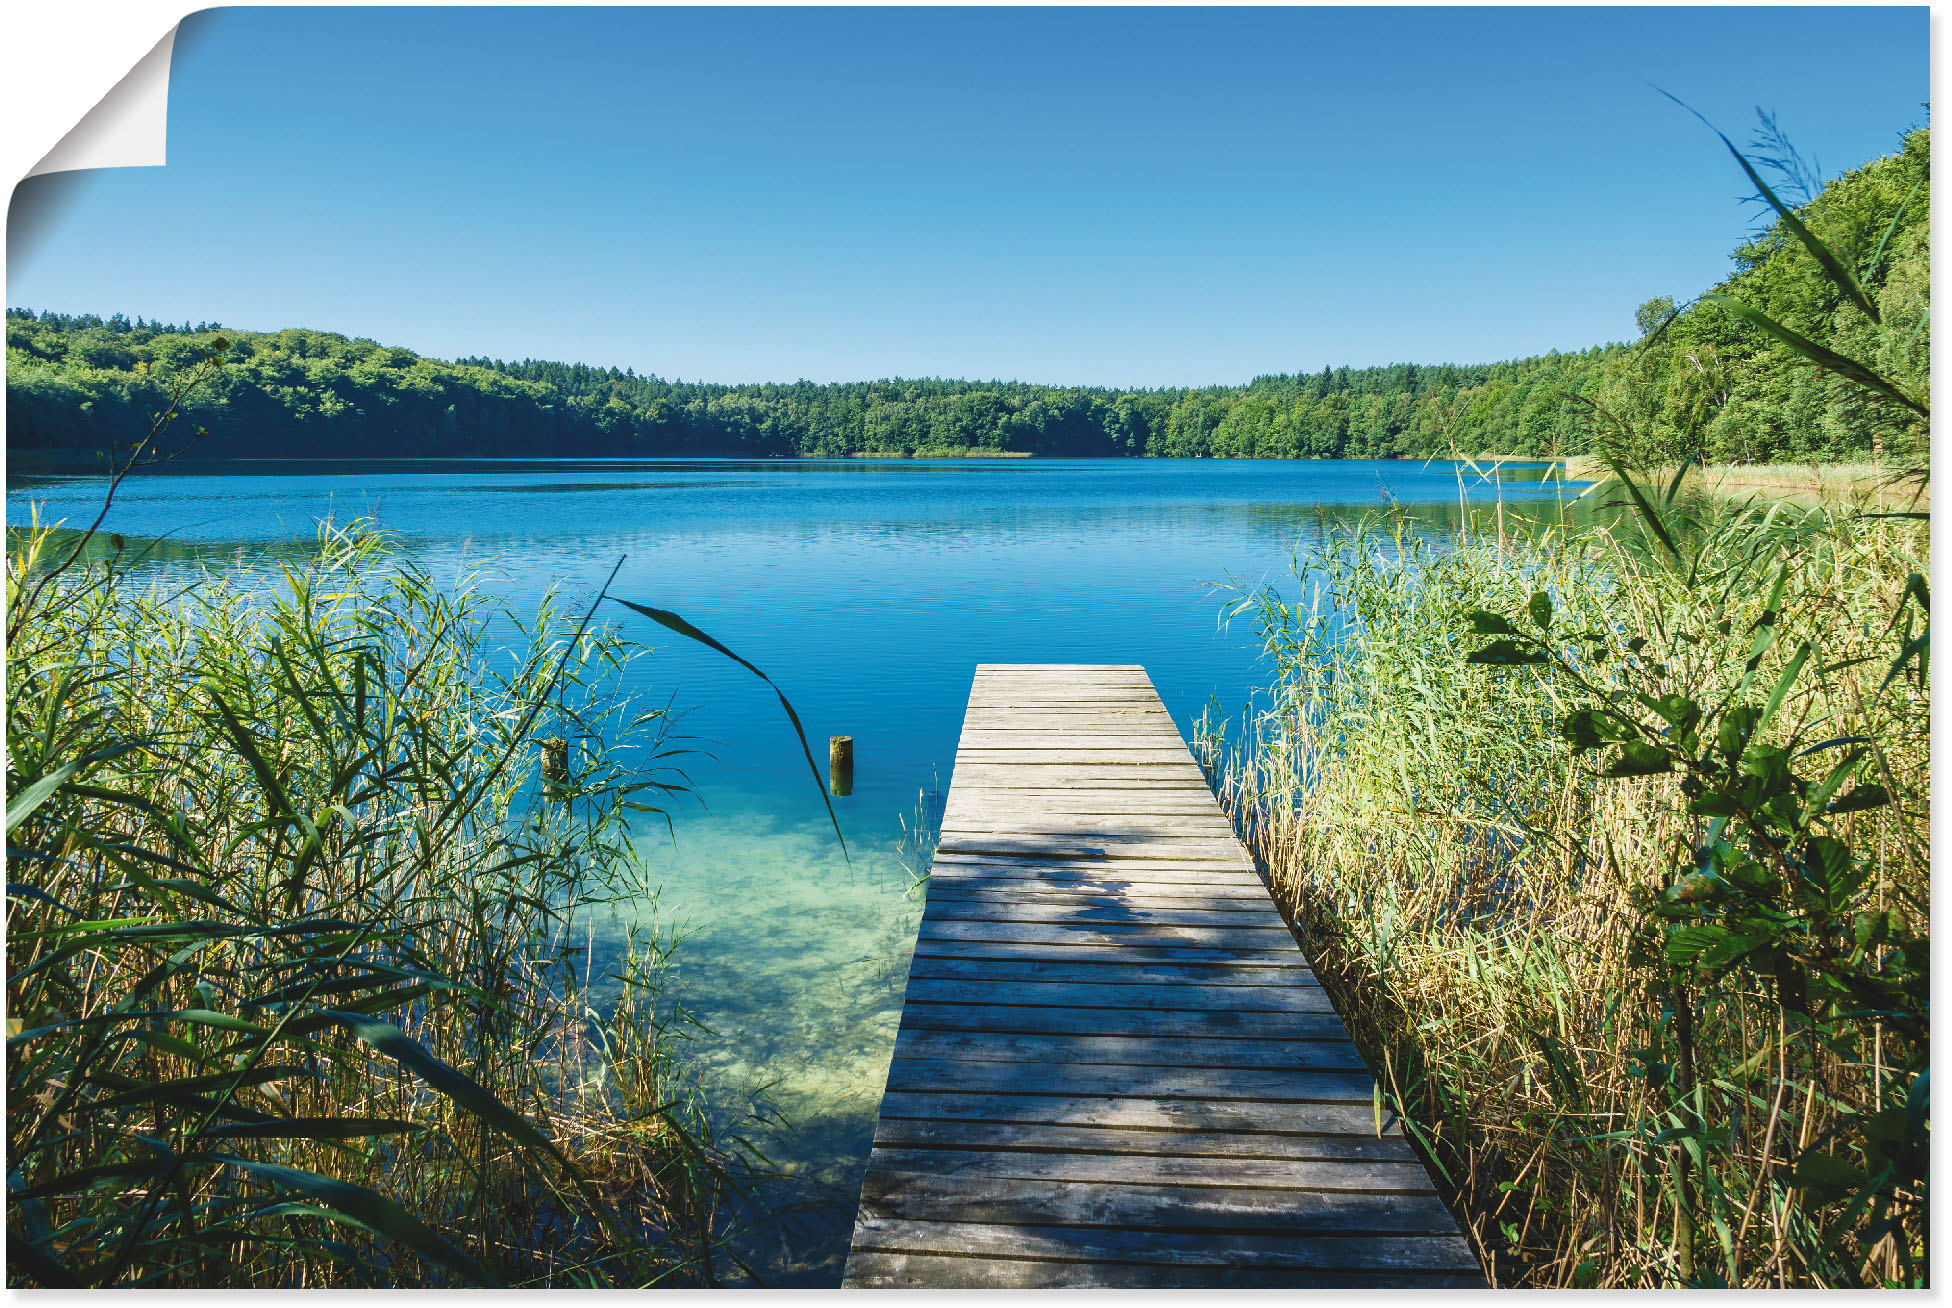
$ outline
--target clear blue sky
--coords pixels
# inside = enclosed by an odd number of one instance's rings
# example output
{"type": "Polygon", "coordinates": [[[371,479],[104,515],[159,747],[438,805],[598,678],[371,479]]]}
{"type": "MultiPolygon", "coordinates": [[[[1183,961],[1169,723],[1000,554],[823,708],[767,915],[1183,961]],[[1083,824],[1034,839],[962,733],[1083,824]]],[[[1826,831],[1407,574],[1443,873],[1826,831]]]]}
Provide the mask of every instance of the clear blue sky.
{"type": "Polygon", "coordinates": [[[1753,221],[1737,169],[1710,133],[1646,84],[1680,95],[1741,141],[1762,105],[1832,174],[1892,149],[1929,94],[1928,9],[1913,8],[1147,9],[223,9],[193,17],[177,45],[167,168],[103,171],[7,294],[14,306],[343,331],[435,354],[551,357],[714,381],[940,376],[1145,386],[1220,382],[1339,363],[1482,361],[1629,337],[1635,305],[1659,293],[1688,298],[1728,273],[1727,253],[1753,221]]]}

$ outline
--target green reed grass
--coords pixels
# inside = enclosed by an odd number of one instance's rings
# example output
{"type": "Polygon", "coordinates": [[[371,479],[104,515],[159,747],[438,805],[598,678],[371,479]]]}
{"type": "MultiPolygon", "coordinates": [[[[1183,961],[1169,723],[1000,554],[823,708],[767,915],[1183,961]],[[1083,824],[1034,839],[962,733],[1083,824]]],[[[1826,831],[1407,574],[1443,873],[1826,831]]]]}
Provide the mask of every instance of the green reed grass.
{"type": "Polygon", "coordinates": [[[630,745],[668,765],[663,716],[620,693],[619,673],[642,651],[551,595],[531,617],[506,612],[468,578],[446,587],[360,527],[324,531],[314,558],[282,564],[277,578],[202,572],[174,590],[131,582],[115,548],[91,560],[39,527],[16,534],[8,569],[8,1278],[13,1285],[304,1286],[499,1284],[709,1284],[743,1273],[728,1249],[765,1162],[737,1137],[715,1137],[683,1071],[681,1015],[659,997],[670,943],[651,934],[610,952],[595,948],[594,922],[612,903],[651,895],[625,823],[683,789],[680,777],[626,759],[630,745]],[[538,785],[545,739],[563,742],[549,787],[538,785]]]}
{"type": "MultiPolygon", "coordinates": [[[[1808,641],[1812,646],[1766,730],[1770,741],[1871,740],[1892,802],[1834,820],[1872,867],[1844,910],[1845,924],[1891,910],[1901,931],[1927,932],[1929,731],[1926,681],[1906,652],[1918,613],[1910,578],[1928,573],[1923,524],[1839,508],[1812,510],[1676,500],[1661,516],[1692,566],[1678,566],[1640,517],[1514,534],[1480,528],[1440,544],[1402,515],[1334,531],[1295,559],[1295,588],[1239,595],[1232,616],[1257,623],[1276,674],[1241,743],[1207,739],[1219,789],[1388,1094],[1449,1190],[1495,1284],[1528,1286],[1821,1285],[1915,1283],[1923,1277],[1923,1176],[1883,1176],[1885,1209],[1855,1202],[1878,1152],[1863,1123],[1924,1110],[1921,1048],[1874,1015],[1817,1022],[1767,978],[1741,973],[1692,982],[1685,1004],[1671,1000],[1676,966],[1645,947],[1663,889],[1704,835],[1672,775],[1603,777],[1563,727],[1601,689],[1759,703],[1808,641]],[[1606,647],[1577,642],[1569,663],[1485,664],[1471,614],[1525,615],[1546,608],[1555,631],[1605,633],[1606,647]],[[1745,682],[1759,626],[1774,624],[1774,638],[1745,682]],[[1819,1153],[1836,1175],[1814,1174],[1819,1153]]],[[[1868,972],[1900,967],[1897,951],[1874,941],[1861,963],[1868,972]]]]}

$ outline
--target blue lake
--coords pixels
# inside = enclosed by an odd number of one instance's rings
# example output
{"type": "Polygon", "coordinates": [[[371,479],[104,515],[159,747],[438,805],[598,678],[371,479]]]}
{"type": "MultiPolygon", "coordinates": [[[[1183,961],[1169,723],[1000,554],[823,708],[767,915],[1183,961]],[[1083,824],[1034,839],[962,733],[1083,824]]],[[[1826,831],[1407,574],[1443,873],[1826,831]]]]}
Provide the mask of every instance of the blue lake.
{"type": "MultiPolygon", "coordinates": [[[[678,972],[683,999],[710,1027],[693,1052],[714,1093],[733,1104],[761,1090],[796,1127],[771,1150],[827,1207],[762,1256],[780,1283],[835,1284],[890,1051],[920,898],[901,853],[907,830],[948,783],[970,677],[977,662],[1143,663],[1184,733],[1208,706],[1237,711],[1262,672],[1251,628],[1222,629],[1217,582],[1282,582],[1294,548],[1331,520],[1402,505],[1440,534],[1456,529],[1462,501],[1540,509],[1575,492],[1536,465],[1508,467],[1496,482],[1446,462],[1201,460],[711,461],[526,460],[183,463],[130,479],[121,490],[107,528],[245,557],[313,537],[318,518],[371,518],[442,579],[490,562],[507,597],[523,605],[555,585],[587,598],[623,556],[613,594],[675,611],[768,671],[796,704],[818,749],[832,733],[856,739],[856,791],[836,804],[855,858],[843,861],[779,703],[751,674],[618,608],[609,615],[658,651],[635,668],[643,690],[686,710],[680,730],[703,739],[686,771],[703,801],[642,832],[640,844],[663,886],[655,918],[685,931],[678,972]]],[[[8,523],[19,526],[37,502],[43,519],[86,523],[99,505],[100,479],[24,474],[9,474],[8,523]]]]}

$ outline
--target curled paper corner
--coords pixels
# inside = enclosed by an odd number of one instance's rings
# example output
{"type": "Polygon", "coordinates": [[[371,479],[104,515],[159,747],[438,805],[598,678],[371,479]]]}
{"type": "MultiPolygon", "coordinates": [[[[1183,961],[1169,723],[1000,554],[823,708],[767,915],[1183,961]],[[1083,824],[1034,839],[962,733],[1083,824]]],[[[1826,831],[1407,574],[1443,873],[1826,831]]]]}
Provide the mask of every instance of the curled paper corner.
{"type": "Polygon", "coordinates": [[[156,44],[14,187],[6,216],[6,275],[10,281],[23,275],[47,248],[51,236],[97,184],[102,169],[122,167],[157,167],[166,164],[169,84],[172,60],[183,25],[181,21],[170,28],[156,44]]]}
{"type": "Polygon", "coordinates": [[[171,61],[179,25],[172,26],[157,43],[26,175],[30,178],[52,173],[111,167],[163,166],[166,162],[168,103],[171,61]]]}

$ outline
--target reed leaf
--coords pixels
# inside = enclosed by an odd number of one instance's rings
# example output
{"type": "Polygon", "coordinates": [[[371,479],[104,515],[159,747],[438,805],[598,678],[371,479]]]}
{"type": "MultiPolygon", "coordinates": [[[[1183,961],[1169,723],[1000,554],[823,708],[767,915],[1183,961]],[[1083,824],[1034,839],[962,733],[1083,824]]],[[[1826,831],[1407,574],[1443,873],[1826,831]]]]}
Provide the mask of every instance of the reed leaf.
{"type": "Polygon", "coordinates": [[[845,858],[851,862],[829,791],[821,775],[799,716],[785,694],[771,678],[759,668],[673,612],[644,605],[612,596],[613,600],[694,641],[714,650],[751,671],[769,686],[777,696],[802,748],[804,757],[845,858]]]}
{"type": "Polygon", "coordinates": [[[1692,107],[1665,91],[1660,93],[1687,111],[1714,132],[1757,190],[1775,212],[1783,225],[1806,249],[1841,293],[1874,323],[1882,321],[1877,307],[1856,279],[1828,246],[1811,232],[1798,215],[1775,194],[1747,158],[1729,138],[1692,107]]]}
{"type": "Polygon", "coordinates": [[[1868,366],[1846,357],[1783,326],[1756,309],[1732,297],[1715,293],[1702,295],[1701,301],[1715,306],[1749,323],[1786,346],[1812,364],[1843,377],[1866,391],[1900,405],[1921,417],[1929,419],[1929,407],[1904,393],[1895,385],[1868,366]]]}

